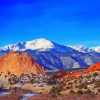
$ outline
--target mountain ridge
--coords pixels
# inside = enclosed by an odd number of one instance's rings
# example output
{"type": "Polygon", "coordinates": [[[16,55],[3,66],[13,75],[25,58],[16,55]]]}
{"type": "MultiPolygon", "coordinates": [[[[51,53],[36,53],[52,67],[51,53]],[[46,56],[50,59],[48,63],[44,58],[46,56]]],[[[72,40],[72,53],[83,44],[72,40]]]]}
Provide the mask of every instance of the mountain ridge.
{"type": "MultiPolygon", "coordinates": [[[[74,48],[67,46],[62,45],[48,40],[43,38],[42,39],[38,39],[31,41],[18,43],[13,45],[5,46],[0,49],[0,55],[2,55],[11,51],[23,51],[29,53],[35,60],[39,65],[43,66],[46,70],[46,71],[53,72],[61,70],[71,69],[78,68],[82,68],[80,69],[86,68],[91,65],[96,63],[100,61],[100,53],[95,51],[96,50],[92,50],[88,52],[83,52],[79,51],[74,48]]],[[[82,48],[85,49],[87,48],[82,48]]]]}
{"type": "MultiPolygon", "coordinates": [[[[0,49],[7,50],[5,49],[16,50],[23,50],[24,52],[25,48],[27,49],[31,49],[34,50],[38,49],[42,50],[41,49],[45,50],[48,49],[46,50],[54,48],[54,46],[55,42],[49,40],[44,38],[38,38],[40,39],[31,40],[33,41],[21,42],[17,43],[8,45],[1,47],[0,48],[0,49]]],[[[87,47],[79,45],[69,45],[65,47],[69,47],[80,52],[84,52],[85,53],[93,51],[100,52],[100,46],[91,47],[87,47]]],[[[64,46],[66,45],[60,44],[58,45],[62,45],[64,46]]]]}

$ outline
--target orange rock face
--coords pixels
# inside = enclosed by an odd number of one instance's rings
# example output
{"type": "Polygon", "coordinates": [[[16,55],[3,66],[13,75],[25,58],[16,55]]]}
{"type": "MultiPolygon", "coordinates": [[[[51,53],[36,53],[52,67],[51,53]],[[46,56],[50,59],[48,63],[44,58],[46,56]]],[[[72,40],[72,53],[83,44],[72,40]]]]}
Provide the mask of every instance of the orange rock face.
{"type": "Polygon", "coordinates": [[[76,72],[68,76],[73,77],[75,77],[73,76],[77,77],[85,73],[92,72],[92,71],[96,71],[100,70],[100,62],[97,63],[91,66],[87,69],[84,71],[80,72],[76,72]]]}
{"type": "Polygon", "coordinates": [[[6,74],[9,72],[12,74],[14,74],[19,75],[23,73],[26,74],[31,74],[29,73],[37,74],[41,74],[39,73],[44,74],[45,73],[44,68],[37,64],[33,58],[28,54],[24,52],[21,52],[13,51],[0,57],[0,72],[2,72],[6,74]]]}
{"type": "Polygon", "coordinates": [[[100,62],[97,63],[89,67],[86,71],[91,71],[100,70],[100,62]]]}

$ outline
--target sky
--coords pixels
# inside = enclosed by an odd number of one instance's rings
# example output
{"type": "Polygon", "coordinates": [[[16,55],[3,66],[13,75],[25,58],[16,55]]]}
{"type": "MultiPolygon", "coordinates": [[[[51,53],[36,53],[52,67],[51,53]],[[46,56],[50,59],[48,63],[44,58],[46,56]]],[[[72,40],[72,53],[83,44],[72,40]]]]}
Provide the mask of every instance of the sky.
{"type": "Polygon", "coordinates": [[[14,43],[26,41],[41,38],[45,38],[50,40],[56,42],[66,45],[84,45],[88,47],[95,46],[100,46],[100,0],[0,0],[0,46],[2,46],[10,44],[14,44],[14,43]]]}

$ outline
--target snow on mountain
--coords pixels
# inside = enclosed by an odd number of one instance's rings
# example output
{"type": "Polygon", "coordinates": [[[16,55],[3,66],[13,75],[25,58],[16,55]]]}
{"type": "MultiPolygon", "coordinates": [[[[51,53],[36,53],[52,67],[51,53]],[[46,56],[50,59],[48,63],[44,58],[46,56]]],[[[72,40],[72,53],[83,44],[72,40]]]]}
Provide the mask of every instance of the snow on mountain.
{"type": "Polygon", "coordinates": [[[99,53],[100,53],[100,46],[95,46],[97,47],[91,47],[91,49],[99,53]]]}
{"type": "Polygon", "coordinates": [[[47,50],[54,47],[53,43],[50,41],[46,39],[42,38],[39,39],[38,39],[31,41],[23,42],[15,44],[5,46],[4,48],[7,49],[11,50],[15,50],[15,51],[19,50],[23,51],[27,49],[35,50],[38,49],[42,51],[43,50],[47,50]]]}
{"type": "Polygon", "coordinates": [[[86,53],[94,51],[100,53],[100,46],[92,47],[88,48],[84,46],[80,46],[70,45],[72,46],[68,46],[80,52],[86,53]]]}
{"type": "Polygon", "coordinates": [[[84,46],[71,45],[67,46],[62,45],[58,44],[46,39],[42,38],[34,40],[31,41],[23,42],[18,43],[5,46],[0,48],[0,50],[5,50],[3,51],[8,50],[13,50],[18,51],[19,50],[24,51],[28,49],[35,50],[44,51],[55,48],[56,50],[60,51],[65,52],[69,50],[70,51],[73,49],[80,52],[87,53],[93,51],[100,52],[100,47],[98,46],[99,47],[94,47],[88,48],[84,46]]]}
{"type": "Polygon", "coordinates": [[[68,46],[80,52],[87,53],[87,52],[91,52],[93,50],[90,48],[86,48],[88,47],[83,46],[71,45],[72,46],[68,46]]]}
{"type": "Polygon", "coordinates": [[[53,48],[54,46],[52,42],[46,39],[40,38],[42,39],[39,39],[31,41],[26,42],[25,46],[26,46],[27,49],[33,49],[31,50],[40,49],[44,49],[42,50],[53,48]]]}

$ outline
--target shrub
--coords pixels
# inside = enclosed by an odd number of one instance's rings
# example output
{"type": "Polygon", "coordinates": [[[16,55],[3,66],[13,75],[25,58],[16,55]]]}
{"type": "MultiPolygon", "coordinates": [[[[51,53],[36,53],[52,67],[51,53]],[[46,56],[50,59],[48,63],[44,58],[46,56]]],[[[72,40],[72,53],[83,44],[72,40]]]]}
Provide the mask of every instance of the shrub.
{"type": "Polygon", "coordinates": [[[87,85],[84,83],[78,86],[79,89],[85,88],[83,89],[87,89],[87,85]]]}
{"type": "Polygon", "coordinates": [[[70,89],[72,87],[67,86],[66,89],[70,89]]]}
{"type": "Polygon", "coordinates": [[[95,82],[96,87],[100,87],[100,80],[99,80],[95,82]]]}
{"type": "Polygon", "coordinates": [[[82,85],[79,85],[79,89],[80,89],[84,88],[84,84],[80,84],[82,85]]]}
{"type": "Polygon", "coordinates": [[[72,85],[72,82],[68,82],[68,85],[72,85]]]}
{"type": "Polygon", "coordinates": [[[91,94],[91,91],[89,90],[87,90],[83,93],[87,94],[91,94]]]}
{"type": "Polygon", "coordinates": [[[3,90],[4,87],[3,84],[0,84],[0,90],[3,90]]]}
{"type": "Polygon", "coordinates": [[[100,89],[98,89],[98,93],[100,93],[100,89]]]}
{"type": "Polygon", "coordinates": [[[52,87],[52,88],[50,92],[52,96],[56,96],[60,95],[61,90],[62,92],[62,87],[61,86],[57,87],[59,86],[56,86],[52,87]]]}
{"type": "Polygon", "coordinates": [[[99,75],[96,71],[93,75],[95,77],[99,75]]]}
{"type": "Polygon", "coordinates": [[[8,80],[11,85],[14,84],[18,83],[19,82],[19,78],[17,76],[13,75],[14,76],[11,76],[8,80]]]}
{"type": "Polygon", "coordinates": [[[75,94],[75,91],[74,90],[70,90],[70,94],[75,94]]]}
{"type": "Polygon", "coordinates": [[[87,89],[87,85],[84,85],[84,89],[87,89]]]}
{"type": "Polygon", "coordinates": [[[82,90],[78,90],[77,92],[78,93],[76,94],[83,95],[83,91],[82,90]]]}

